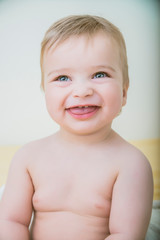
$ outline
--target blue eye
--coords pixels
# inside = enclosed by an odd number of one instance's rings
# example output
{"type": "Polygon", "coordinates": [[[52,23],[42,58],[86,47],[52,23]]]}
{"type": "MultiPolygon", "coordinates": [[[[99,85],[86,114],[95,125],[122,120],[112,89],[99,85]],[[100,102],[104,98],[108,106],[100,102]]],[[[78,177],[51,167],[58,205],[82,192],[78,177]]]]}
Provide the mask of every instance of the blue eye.
{"type": "Polygon", "coordinates": [[[102,78],[109,77],[108,74],[107,74],[103,72],[99,72],[95,74],[93,78],[102,78]]]}
{"type": "Polygon", "coordinates": [[[58,81],[63,82],[70,81],[70,79],[66,76],[60,76],[55,80],[58,81]]]}

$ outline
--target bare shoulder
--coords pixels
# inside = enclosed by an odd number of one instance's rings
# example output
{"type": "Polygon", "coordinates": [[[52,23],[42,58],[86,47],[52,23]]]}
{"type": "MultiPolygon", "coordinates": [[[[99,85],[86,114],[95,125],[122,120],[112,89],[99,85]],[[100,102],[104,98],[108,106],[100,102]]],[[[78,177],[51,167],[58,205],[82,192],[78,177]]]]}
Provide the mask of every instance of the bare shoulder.
{"type": "Polygon", "coordinates": [[[126,143],[126,149],[125,154],[126,152],[126,158],[125,156],[124,161],[127,166],[130,165],[133,169],[134,170],[136,168],[147,171],[149,174],[149,172],[152,173],[152,171],[150,163],[146,156],[145,156],[143,152],[142,152],[137,148],[131,144],[130,143],[126,143]]]}
{"type": "Polygon", "coordinates": [[[137,148],[125,140],[117,134],[115,138],[116,145],[118,149],[117,151],[118,153],[118,157],[116,160],[116,166],[118,166],[119,178],[120,179],[124,179],[125,182],[128,178],[128,180],[138,184],[138,182],[145,186],[147,181],[149,183],[151,190],[153,187],[153,178],[152,169],[149,161],[145,155],[137,148]]]}
{"type": "Polygon", "coordinates": [[[123,179],[123,181],[127,181],[127,180],[137,186],[138,187],[134,189],[136,189],[140,188],[142,192],[142,188],[145,189],[147,188],[144,186],[147,186],[148,190],[150,193],[151,198],[152,198],[153,192],[153,178],[152,169],[149,161],[145,155],[137,148],[128,142],[122,139],[121,140],[121,152],[119,170],[119,179],[123,179]]]}
{"type": "Polygon", "coordinates": [[[24,145],[16,152],[12,160],[12,162],[18,161],[20,164],[24,164],[27,165],[34,160],[44,152],[46,153],[48,148],[50,148],[51,145],[54,146],[54,142],[56,142],[54,135],[40,139],[36,140],[35,140],[24,145]]]}
{"type": "Polygon", "coordinates": [[[151,171],[151,166],[147,158],[144,154],[144,153],[134,146],[128,142],[124,140],[124,139],[117,135],[117,140],[119,149],[120,163],[121,163],[123,168],[129,168],[130,165],[131,169],[134,169],[138,167],[140,168],[144,168],[149,171],[151,171]]]}

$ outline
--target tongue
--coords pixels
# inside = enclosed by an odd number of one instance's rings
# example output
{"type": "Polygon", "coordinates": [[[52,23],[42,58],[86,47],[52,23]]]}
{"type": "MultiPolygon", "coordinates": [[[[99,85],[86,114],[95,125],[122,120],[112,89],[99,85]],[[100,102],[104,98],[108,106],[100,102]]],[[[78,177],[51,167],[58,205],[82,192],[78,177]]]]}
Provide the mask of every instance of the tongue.
{"type": "Polygon", "coordinates": [[[76,107],[74,108],[70,108],[70,112],[74,114],[80,115],[89,113],[94,111],[94,109],[95,111],[97,107],[95,106],[90,106],[86,108],[84,107],[80,108],[76,107]]]}

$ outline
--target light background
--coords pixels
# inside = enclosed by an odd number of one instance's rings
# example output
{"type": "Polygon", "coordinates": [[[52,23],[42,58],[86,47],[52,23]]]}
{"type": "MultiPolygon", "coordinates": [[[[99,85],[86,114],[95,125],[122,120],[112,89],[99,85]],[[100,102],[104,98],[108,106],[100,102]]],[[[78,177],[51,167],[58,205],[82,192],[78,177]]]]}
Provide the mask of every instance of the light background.
{"type": "Polygon", "coordinates": [[[90,14],[99,15],[106,18],[119,27],[126,41],[128,56],[130,83],[130,87],[128,93],[128,101],[120,116],[114,121],[113,128],[127,140],[154,139],[160,137],[160,77],[160,47],[159,43],[160,39],[160,8],[159,1],[153,0],[70,0],[18,0],[1,0],[0,3],[0,144],[5,145],[10,144],[21,145],[33,140],[44,137],[53,133],[59,128],[50,118],[45,107],[44,95],[40,89],[40,79],[41,79],[39,62],[40,50],[40,44],[45,32],[52,23],[62,17],[72,14],[90,14]]]}

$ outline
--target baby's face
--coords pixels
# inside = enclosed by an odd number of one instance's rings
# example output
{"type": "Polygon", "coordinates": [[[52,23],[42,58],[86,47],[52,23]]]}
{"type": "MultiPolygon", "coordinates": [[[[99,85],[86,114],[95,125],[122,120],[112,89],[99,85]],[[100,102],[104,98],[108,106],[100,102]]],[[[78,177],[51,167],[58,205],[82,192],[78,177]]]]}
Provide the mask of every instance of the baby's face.
{"type": "Polygon", "coordinates": [[[44,85],[46,104],[49,113],[53,120],[54,120],[59,124],[61,128],[76,134],[89,134],[106,128],[111,126],[112,121],[119,113],[126,100],[126,95],[123,86],[122,71],[120,65],[120,61],[118,48],[115,42],[105,35],[101,33],[89,39],[85,36],[75,37],[71,37],[56,47],[57,48],[52,47],[44,54],[44,85]]]}

